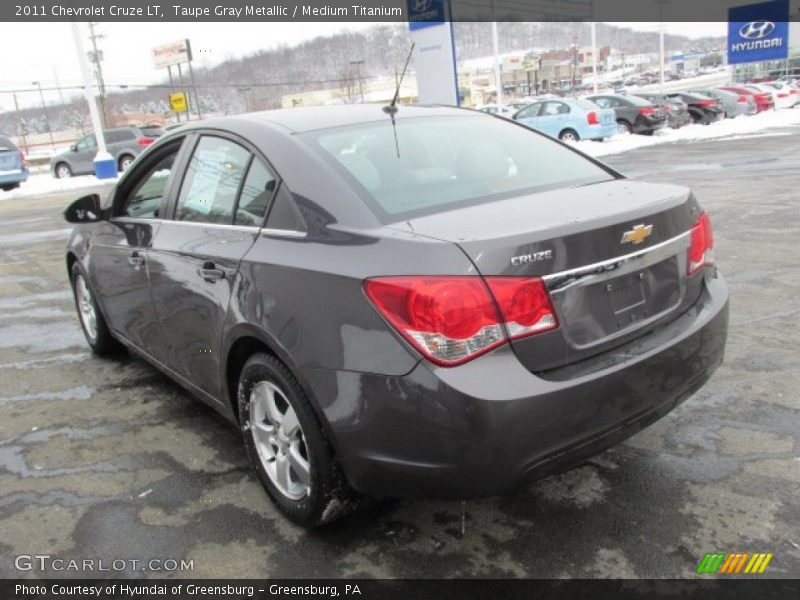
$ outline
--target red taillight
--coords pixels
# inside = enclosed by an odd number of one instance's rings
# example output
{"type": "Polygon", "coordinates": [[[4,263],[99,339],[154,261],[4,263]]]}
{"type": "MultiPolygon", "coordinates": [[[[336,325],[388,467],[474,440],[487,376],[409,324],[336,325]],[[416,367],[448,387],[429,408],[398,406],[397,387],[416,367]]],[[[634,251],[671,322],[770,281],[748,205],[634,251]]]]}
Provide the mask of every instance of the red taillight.
{"type": "Polygon", "coordinates": [[[506,343],[509,338],[522,337],[556,328],[558,324],[547,292],[541,280],[533,278],[493,277],[484,279],[477,277],[421,276],[404,276],[369,279],[364,282],[365,293],[382,315],[406,340],[426,358],[438,365],[451,366],[461,364],[506,343]]]}
{"type": "Polygon", "coordinates": [[[777,94],[778,99],[779,98],[786,98],[790,95],[787,93],[781,93],[783,92],[777,94]]]}
{"type": "Polygon", "coordinates": [[[705,107],[712,107],[717,105],[717,101],[716,100],[712,100],[708,99],[710,100],[699,100],[694,103],[698,106],[705,107]]]}
{"type": "Polygon", "coordinates": [[[687,268],[688,275],[692,275],[699,271],[705,266],[712,265],[714,261],[713,248],[713,237],[710,219],[706,213],[702,213],[691,229],[687,268]]]}
{"type": "Polygon", "coordinates": [[[671,107],[669,104],[665,104],[664,106],[663,104],[663,110],[667,113],[669,113],[671,111],[671,107]]]}
{"type": "Polygon", "coordinates": [[[646,116],[650,116],[655,114],[655,109],[652,107],[643,107],[639,109],[639,114],[646,116]]]}
{"type": "Polygon", "coordinates": [[[155,140],[155,138],[145,137],[143,137],[138,139],[138,145],[141,147],[146,147],[152,144],[155,140]]]}
{"type": "Polygon", "coordinates": [[[587,115],[587,121],[589,125],[598,125],[599,123],[599,118],[596,112],[592,111],[590,111],[587,115]]]}
{"type": "Polygon", "coordinates": [[[740,104],[747,104],[748,102],[747,97],[743,95],[740,95],[737,101],[740,104]]]}

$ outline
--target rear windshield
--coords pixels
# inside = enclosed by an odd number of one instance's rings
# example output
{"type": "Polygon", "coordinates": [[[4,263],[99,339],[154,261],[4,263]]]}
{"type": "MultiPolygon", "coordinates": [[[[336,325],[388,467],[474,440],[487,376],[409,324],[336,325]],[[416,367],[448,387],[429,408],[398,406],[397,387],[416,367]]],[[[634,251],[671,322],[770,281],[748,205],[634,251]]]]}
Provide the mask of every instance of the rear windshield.
{"type": "Polygon", "coordinates": [[[581,108],[585,110],[596,110],[600,107],[594,102],[587,99],[577,99],[576,104],[581,108]]]}
{"type": "Polygon", "coordinates": [[[0,150],[7,150],[16,149],[15,145],[8,137],[0,135],[0,150]]]}
{"type": "Polygon", "coordinates": [[[140,128],[142,134],[146,136],[155,138],[164,135],[165,129],[159,126],[144,126],[140,128]]]}
{"type": "Polygon", "coordinates": [[[609,172],[571,149],[525,127],[499,118],[468,116],[398,119],[395,133],[388,115],[385,121],[309,132],[303,136],[361,195],[379,219],[389,222],[464,206],[484,203],[552,188],[575,186],[614,179],[609,172]]]}

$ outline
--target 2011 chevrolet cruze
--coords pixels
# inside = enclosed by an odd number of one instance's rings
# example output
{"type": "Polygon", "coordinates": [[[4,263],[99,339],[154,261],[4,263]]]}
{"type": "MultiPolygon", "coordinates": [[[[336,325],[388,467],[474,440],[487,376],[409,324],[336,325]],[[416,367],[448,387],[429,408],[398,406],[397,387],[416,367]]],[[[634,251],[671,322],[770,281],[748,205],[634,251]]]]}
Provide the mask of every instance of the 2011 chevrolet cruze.
{"type": "Polygon", "coordinates": [[[688,189],[634,182],[568,146],[508,120],[473,111],[439,107],[350,106],[267,112],[189,124],[159,139],[127,170],[102,206],[97,195],[78,199],[64,214],[75,226],[66,257],[81,325],[94,352],[111,352],[120,344],[138,353],[239,426],[258,478],[279,508],[294,522],[315,526],[353,508],[364,495],[475,497],[501,493],[523,480],[567,468],[644,428],[696,391],[722,361],[727,331],[728,291],[714,264],[711,222],[688,189]]]}

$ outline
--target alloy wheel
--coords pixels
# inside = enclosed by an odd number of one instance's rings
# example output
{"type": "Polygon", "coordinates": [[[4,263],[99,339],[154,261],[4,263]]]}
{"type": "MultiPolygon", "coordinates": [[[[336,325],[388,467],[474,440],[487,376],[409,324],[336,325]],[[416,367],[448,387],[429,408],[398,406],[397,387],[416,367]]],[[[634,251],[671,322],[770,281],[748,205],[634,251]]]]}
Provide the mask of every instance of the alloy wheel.
{"type": "Polygon", "coordinates": [[[62,164],[56,168],[56,172],[57,178],[67,178],[72,175],[71,170],[68,165],[62,164]]]}
{"type": "Polygon", "coordinates": [[[75,285],[78,309],[81,321],[87,334],[93,341],[97,339],[98,329],[96,312],[95,307],[90,290],[83,276],[84,275],[76,275],[75,285]]]}
{"type": "Polygon", "coordinates": [[[309,495],[311,490],[311,467],[304,435],[295,411],[280,388],[271,381],[258,381],[251,390],[249,408],[250,428],[257,453],[267,475],[279,492],[291,500],[299,500],[309,495]]]}

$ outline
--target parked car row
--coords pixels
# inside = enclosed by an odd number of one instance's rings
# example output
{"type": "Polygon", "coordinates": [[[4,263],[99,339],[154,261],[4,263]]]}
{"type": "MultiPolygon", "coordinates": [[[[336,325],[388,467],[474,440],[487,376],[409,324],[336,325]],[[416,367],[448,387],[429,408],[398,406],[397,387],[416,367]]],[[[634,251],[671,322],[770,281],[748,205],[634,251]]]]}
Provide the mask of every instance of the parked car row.
{"type": "Polygon", "coordinates": [[[727,118],[753,115],[768,110],[791,108],[800,103],[800,90],[796,83],[775,82],[703,88],[680,92],[619,94],[606,93],[577,98],[571,98],[550,94],[540,96],[517,110],[511,105],[489,104],[479,110],[517,121],[531,128],[566,141],[576,141],[586,139],[599,141],[618,133],[650,135],[663,128],[679,128],[691,123],[706,125],[727,118]]]}

